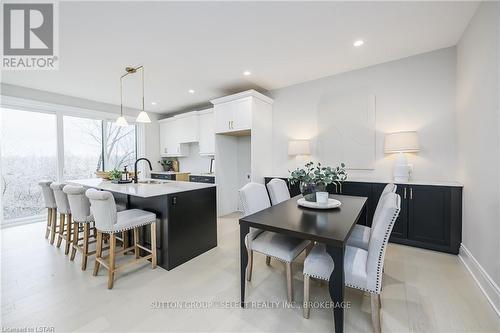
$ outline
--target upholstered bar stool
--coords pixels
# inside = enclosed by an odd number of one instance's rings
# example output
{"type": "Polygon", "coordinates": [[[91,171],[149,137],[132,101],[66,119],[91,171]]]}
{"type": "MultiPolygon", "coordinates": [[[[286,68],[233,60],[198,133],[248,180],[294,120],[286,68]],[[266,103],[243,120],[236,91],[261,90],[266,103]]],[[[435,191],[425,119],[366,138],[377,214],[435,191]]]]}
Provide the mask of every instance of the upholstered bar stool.
{"type": "Polygon", "coordinates": [[[63,191],[67,196],[73,220],[73,236],[71,250],[70,260],[73,261],[78,250],[82,255],[82,262],[81,269],[85,271],[87,264],[87,258],[95,253],[95,251],[89,251],[89,244],[96,241],[90,241],[91,236],[90,231],[95,228],[93,226],[94,219],[90,211],[90,201],[85,195],[85,189],[83,186],[65,185],[63,191]],[[79,237],[79,231],[83,228],[83,233],[82,238],[79,237]],[[83,243],[79,243],[80,239],[83,243]]]}
{"type": "Polygon", "coordinates": [[[347,245],[353,246],[367,250],[368,248],[370,236],[373,229],[378,220],[378,216],[382,209],[382,204],[386,195],[389,193],[395,193],[397,189],[396,185],[392,183],[388,183],[384,188],[382,192],[376,207],[373,218],[371,227],[361,225],[357,224],[355,225],[347,242],[347,245]]]}
{"type": "Polygon", "coordinates": [[[44,206],[48,209],[47,223],[45,236],[46,240],[50,234],[51,235],[50,242],[53,245],[55,238],[57,223],[56,224],[57,216],[57,208],[55,199],[54,194],[50,186],[53,181],[45,180],[38,182],[42,189],[42,194],[44,201],[44,206]]]}
{"type": "Polygon", "coordinates": [[[71,244],[72,229],[71,216],[71,212],[67,196],[63,191],[63,189],[66,184],[62,183],[53,182],[50,186],[54,193],[56,204],[60,222],[58,239],[57,244],[59,248],[63,239],[65,240],[65,254],[68,255],[71,244]]]}
{"type": "Polygon", "coordinates": [[[97,276],[101,264],[108,269],[108,289],[113,288],[114,276],[115,272],[131,264],[151,259],[152,269],[156,268],[157,263],[156,242],[156,214],[138,209],[133,209],[117,212],[114,198],[111,192],[92,189],[88,189],[85,194],[89,198],[97,232],[97,241],[96,258],[93,275],[97,276]],[[124,249],[120,251],[116,251],[116,234],[133,229],[133,246],[124,249]],[[139,228],[146,225],[151,225],[151,250],[139,244],[139,228]],[[119,266],[115,266],[115,255],[126,252],[134,250],[135,256],[133,260],[119,266]],[[110,246],[108,257],[102,257],[102,242],[103,234],[108,234],[110,246]],[[150,254],[140,258],[140,248],[150,254]]]}
{"type": "MultiPolygon", "coordinates": [[[[346,246],[344,258],[345,286],[361,290],[370,293],[371,297],[371,303],[372,321],[374,332],[381,332],[380,317],[380,309],[381,305],[380,296],[382,284],[383,268],[387,243],[395,222],[399,214],[401,201],[400,196],[394,193],[387,193],[382,199],[382,206],[372,229],[369,245],[367,250],[352,246],[346,246]]],[[[333,270],[335,264],[329,254],[326,253],[326,249],[324,244],[317,244],[306,258],[304,262],[304,317],[309,319],[309,281],[310,277],[328,281],[333,270]]]]}

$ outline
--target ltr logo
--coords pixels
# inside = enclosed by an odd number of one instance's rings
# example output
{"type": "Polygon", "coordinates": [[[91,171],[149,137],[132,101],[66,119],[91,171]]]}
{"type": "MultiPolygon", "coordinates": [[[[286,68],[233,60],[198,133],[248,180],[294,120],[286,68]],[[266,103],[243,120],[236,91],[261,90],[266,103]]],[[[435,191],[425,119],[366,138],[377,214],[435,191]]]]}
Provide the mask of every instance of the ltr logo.
{"type": "Polygon", "coordinates": [[[49,56],[54,54],[54,7],[52,3],[4,3],[3,16],[4,43],[3,44],[4,56],[18,56],[22,55],[43,56],[49,56]]]}

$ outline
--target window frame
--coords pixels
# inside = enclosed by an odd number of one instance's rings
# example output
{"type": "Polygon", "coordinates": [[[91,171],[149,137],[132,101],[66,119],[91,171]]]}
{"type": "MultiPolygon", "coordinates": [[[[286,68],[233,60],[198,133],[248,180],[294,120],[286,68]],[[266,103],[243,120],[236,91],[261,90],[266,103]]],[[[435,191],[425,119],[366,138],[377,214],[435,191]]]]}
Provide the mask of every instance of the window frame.
{"type": "MultiPolygon", "coordinates": [[[[10,96],[0,95],[0,107],[10,109],[52,114],[56,114],[56,154],[57,158],[56,163],[56,181],[64,181],[64,116],[68,116],[92,119],[102,121],[102,130],[103,132],[107,122],[114,122],[118,116],[117,113],[101,111],[59,104],[43,102],[39,101],[10,96]]],[[[135,117],[124,115],[128,122],[135,125],[135,146],[136,158],[143,155],[145,151],[145,131],[144,124],[139,123],[135,123],[135,117]]],[[[2,227],[7,226],[3,220],[3,200],[0,200],[0,224],[2,227]]],[[[107,143],[102,140],[102,145],[103,155],[107,143]]],[[[33,221],[40,218],[36,216],[33,216],[33,221]]],[[[103,160],[102,169],[105,170],[105,164],[103,160]]],[[[17,225],[17,223],[10,223],[7,225],[17,225]]],[[[26,218],[21,219],[26,220],[26,218]]]]}

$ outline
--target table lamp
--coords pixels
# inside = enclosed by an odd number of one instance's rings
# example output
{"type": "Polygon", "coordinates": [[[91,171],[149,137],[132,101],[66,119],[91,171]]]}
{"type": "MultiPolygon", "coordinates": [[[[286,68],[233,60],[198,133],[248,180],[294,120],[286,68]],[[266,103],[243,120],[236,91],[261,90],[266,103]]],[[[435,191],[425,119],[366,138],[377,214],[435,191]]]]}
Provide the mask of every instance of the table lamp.
{"type": "Polygon", "coordinates": [[[416,131],[399,131],[401,132],[388,133],[385,137],[385,147],[384,149],[385,153],[397,153],[397,155],[394,166],[394,182],[404,183],[409,181],[411,171],[411,167],[408,163],[405,153],[413,152],[417,152],[420,150],[419,145],[418,136],[416,131]]]}

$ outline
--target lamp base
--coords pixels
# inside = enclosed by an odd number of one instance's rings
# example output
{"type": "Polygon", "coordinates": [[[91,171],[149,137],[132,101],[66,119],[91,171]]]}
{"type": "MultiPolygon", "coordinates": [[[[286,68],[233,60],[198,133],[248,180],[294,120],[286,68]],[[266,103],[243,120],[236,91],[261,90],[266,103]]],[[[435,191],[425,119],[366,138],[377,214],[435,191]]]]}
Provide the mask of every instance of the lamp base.
{"type": "Polygon", "coordinates": [[[405,183],[409,181],[411,168],[408,164],[408,162],[406,156],[402,153],[398,153],[398,155],[395,162],[394,169],[393,178],[394,176],[394,182],[399,183],[405,183]]]}

